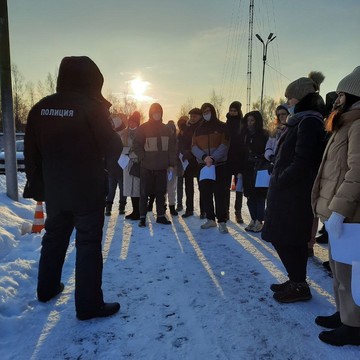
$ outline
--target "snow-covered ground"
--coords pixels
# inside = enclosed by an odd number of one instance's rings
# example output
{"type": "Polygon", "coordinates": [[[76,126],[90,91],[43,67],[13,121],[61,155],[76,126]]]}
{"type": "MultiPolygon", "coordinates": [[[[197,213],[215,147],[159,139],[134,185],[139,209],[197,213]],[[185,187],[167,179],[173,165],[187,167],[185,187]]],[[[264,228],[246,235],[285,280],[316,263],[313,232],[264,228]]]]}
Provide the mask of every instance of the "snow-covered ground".
{"type": "MultiPolygon", "coordinates": [[[[222,235],[216,228],[200,230],[201,220],[196,216],[184,220],[180,217],[173,217],[171,226],[156,224],[152,213],[148,215],[148,228],[139,228],[136,222],[127,221],[115,212],[105,223],[103,245],[104,264],[103,289],[106,301],[120,301],[121,311],[113,317],[82,322],[76,319],[74,307],[74,275],[75,249],[73,237],[63,270],[64,292],[57,298],[45,304],[38,302],[36,298],[37,269],[41,240],[41,234],[21,234],[25,223],[32,223],[36,203],[21,198],[19,202],[13,202],[5,194],[5,175],[0,178],[0,359],[157,359],[189,359],[193,360],[232,359],[360,359],[360,348],[352,346],[333,347],[318,341],[318,334],[322,329],[314,324],[315,315],[334,313],[331,279],[321,264],[328,258],[326,246],[315,245],[315,257],[309,260],[308,277],[313,297],[308,303],[280,304],[273,300],[269,284],[285,280],[284,270],[272,246],[261,240],[259,235],[246,233],[243,226],[236,224],[232,215],[228,225],[230,234],[222,235]]],[[[19,173],[19,190],[21,195],[24,184],[24,175],[19,173]]],[[[249,215],[243,210],[247,221],[249,215]]]]}

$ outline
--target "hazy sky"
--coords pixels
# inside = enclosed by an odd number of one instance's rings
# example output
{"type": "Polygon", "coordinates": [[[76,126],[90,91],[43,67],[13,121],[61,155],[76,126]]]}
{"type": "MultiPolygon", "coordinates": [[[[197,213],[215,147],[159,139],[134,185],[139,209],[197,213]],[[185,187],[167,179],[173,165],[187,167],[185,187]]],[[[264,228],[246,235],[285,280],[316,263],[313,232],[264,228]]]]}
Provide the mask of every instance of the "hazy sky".
{"type": "MultiPolygon", "coordinates": [[[[165,121],[178,118],[181,105],[191,100],[198,107],[209,100],[212,90],[225,96],[224,116],[231,101],[238,100],[243,104],[243,111],[246,112],[248,45],[248,22],[249,0],[50,0],[8,0],[11,58],[27,81],[37,82],[45,79],[48,72],[55,73],[62,58],[71,55],[87,55],[97,63],[105,78],[103,96],[113,93],[123,94],[129,86],[129,81],[139,77],[149,84],[144,94],[149,97],[149,102],[157,101],[163,104],[165,121]]],[[[271,31],[277,38],[269,44],[265,80],[264,95],[278,98],[283,95],[286,87],[291,81],[308,74],[312,70],[322,71],[326,78],[321,88],[321,95],[335,89],[339,80],[360,64],[360,0],[255,0],[251,103],[260,97],[262,73],[262,45],[254,34],[259,33],[265,40],[271,31]]],[[[147,114],[149,103],[144,102],[141,107],[147,114]]]]}

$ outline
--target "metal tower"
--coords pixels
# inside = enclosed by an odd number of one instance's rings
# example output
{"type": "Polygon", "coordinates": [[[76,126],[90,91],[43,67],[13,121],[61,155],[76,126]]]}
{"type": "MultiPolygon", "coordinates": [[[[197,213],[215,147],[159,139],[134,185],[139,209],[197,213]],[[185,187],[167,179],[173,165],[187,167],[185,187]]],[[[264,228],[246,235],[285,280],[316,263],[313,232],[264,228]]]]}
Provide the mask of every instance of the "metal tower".
{"type": "Polygon", "coordinates": [[[246,111],[248,112],[250,111],[251,101],[251,87],[252,65],[252,50],[253,30],[253,26],[254,4],[254,0],[250,0],[249,11],[249,28],[248,49],[248,54],[247,75],[247,102],[246,111]]]}

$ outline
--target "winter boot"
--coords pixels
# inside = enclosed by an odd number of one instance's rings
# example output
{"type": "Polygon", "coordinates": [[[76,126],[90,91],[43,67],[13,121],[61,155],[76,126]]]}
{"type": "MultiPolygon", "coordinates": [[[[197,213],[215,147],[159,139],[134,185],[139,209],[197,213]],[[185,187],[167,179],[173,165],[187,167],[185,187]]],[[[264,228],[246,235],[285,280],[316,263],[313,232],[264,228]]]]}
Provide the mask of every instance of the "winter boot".
{"type": "Polygon", "coordinates": [[[328,344],[337,346],[352,345],[360,345],[360,327],[353,327],[346,325],[342,325],[334,330],[324,331],[319,334],[319,339],[324,342],[328,344]]]}
{"type": "Polygon", "coordinates": [[[46,302],[50,300],[59,294],[64,290],[64,285],[61,281],[58,287],[52,294],[48,294],[44,296],[44,295],[39,294],[39,289],[38,292],[38,300],[41,302],[46,302]]]}
{"type": "Polygon", "coordinates": [[[315,238],[316,242],[319,244],[327,244],[328,242],[328,234],[325,229],[325,232],[319,236],[315,238]]]}
{"type": "Polygon", "coordinates": [[[182,204],[178,204],[176,210],[178,212],[182,211],[183,209],[183,208],[182,204]]]}
{"type": "Polygon", "coordinates": [[[112,204],[108,203],[106,205],[105,212],[105,216],[111,216],[111,214],[112,204]]]}
{"type": "Polygon", "coordinates": [[[236,222],[239,224],[243,224],[244,222],[242,216],[241,211],[242,210],[238,211],[239,210],[235,211],[236,222]]]}
{"type": "Polygon", "coordinates": [[[256,220],[252,229],[252,230],[254,233],[258,233],[262,231],[263,225],[263,223],[258,220],[256,220]]]}
{"type": "Polygon", "coordinates": [[[169,205],[170,213],[170,214],[174,216],[178,216],[178,213],[175,209],[175,205],[169,205]]]}
{"type": "Polygon", "coordinates": [[[116,313],[120,310],[120,304],[116,302],[114,303],[104,303],[104,305],[97,309],[91,312],[81,313],[77,313],[76,317],[80,320],[88,320],[93,318],[106,317],[110,316],[116,313]]]}
{"type": "Polygon", "coordinates": [[[171,224],[171,220],[170,222],[164,215],[162,216],[158,216],[156,222],[160,224],[169,225],[171,224]]]}
{"type": "Polygon", "coordinates": [[[141,227],[146,227],[146,219],[144,218],[140,218],[140,220],[138,226],[141,227]]]}
{"type": "Polygon", "coordinates": [[[278,284],[271,284],[270,289],[274,292],[281,292],[287,289],[288,285],[289,287],[291,282],[292,281],[288,280],[286,282],[278,284]]]}
{"type": "Polygon", "coordinates": [[[289,286],[283,291],[277,292],[274,293],[273,296],[275,300],[281,303],[291,303],[310,300],[312,297],[309,286],[306,282],[299,282],[301,283],[291,281],[289,286]]]}
{"type": "Polygon", "coordinates": [[[201,229],[208,229],[212,227],[216,227],[217,225],[215,221],[215,220],[208,219],[205,223],[201,225],[201,229]]]}
{"type": "Polygon", "coordinates": [[[186,218],[194,215],[194,212],[189,210],[186,210],[184,214],[181,216],[184,218],[186,218]]]}
{"type": "Polygon", "coordinates": [[[139,210],[139,197],[131,197],[131,200],[133,209],[132,213],[129,214],[125,216],[125,219],[134,220],[138,220],[140,219],[139,210]]]}
{"type": "Polygon", "coordinates": [[[252,221],[245,227],[245,231],[251,232],[251,230],[252,232],[255,224],[255,221],[254,220],[250,220],[252,221]]]}
{"type": "Polygon", "coordinates": [[[225,222],[220,222],[219,225],[219,232],[223,234],[227,234],[228,233],[228,229],[225,222]]]}
{"type": "Polygon", "coordinates": [[[206,212],[202,211],[201,211],[200,215],[200,219],[206,219],[206,212]]]}
{"type": "Polygon", "coordinates": [[[326,328],[333,329],[340,327],[342,324],[339,310],[332,315],[328,316],[317,316],[315,319],[315,323],[318,325],[326,328]]]}

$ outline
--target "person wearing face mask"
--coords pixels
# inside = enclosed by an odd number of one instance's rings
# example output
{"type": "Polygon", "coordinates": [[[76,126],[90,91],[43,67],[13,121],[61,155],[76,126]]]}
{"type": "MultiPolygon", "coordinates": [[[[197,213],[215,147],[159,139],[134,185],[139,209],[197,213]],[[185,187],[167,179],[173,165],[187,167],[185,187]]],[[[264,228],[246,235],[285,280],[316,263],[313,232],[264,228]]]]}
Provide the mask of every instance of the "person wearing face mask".
{"type": "Polygon", "coordinates": [[[319,72],[311,72],[308,77],[302,77],[289,84],[285,92],[285,96],[288,100],[287,105],[294,106],[294,114],[288,117],[285,131],[279,139],[275,155],[276,159],[271,176],[267,199],[267,205],[262,235],[263,239],[272,243],[280,258],[288,274],[288,280],[280,284],[271,284],[270,289],[274,292],[273,296],[276,301],[283,303],[288,303],[311,300],[312,296],[308,283],[306,282],[308,254],[308,243],[311,238],[314,216],[311,206],[311,190],[319,167],[326,143],[326,137],[323,118],[326,110],[324,101],[319,94],[320,85],[324,79],[324,75],[319,72]]]}
{"type": "Polygon", "coordinates": [[[255,187],[256,171],[267,162],[264,157],[265,148],[268,138],[268,132],[263,127],[263,119],[261,113],[258,111],[251,111],[245,115],[244,120],[247,124],[246,130],[242,133],[240,142],[245,150],[245,158],[241,171],[243,178],[244,195],[247,199],[247,204],[249,209],[251,220],[249,224],[245,228],[246,231],[253,232],[261,232],[263,226],[267,188],[261,187],[255,187]]]}
{"type": "MultiPolygon", "coordinates": [[[[241,109],[242,104],[238,101],[233,101],[229,107],[229,111],[226,116],[227,118],[226,124],[228,129],[230,140],[227,162],[226,163],[227,179],[228,184],[226,194],[226,204],[227,210],[229,213],[230,201],[230,189],[232,181],[232,177],[234,176],[236,185],[240,174],[241,163],[243,159],[244,148],[242,147],[240,139],[240,133],[246,129],[246,125],[244,122],[243,115],[241,109]]],[[[243,195],[242,191],[236,191],[236,195],[234,207],[236,220],[238,224],[242,224],[243,220],[241,212],[242,206],[243,195]]]]}
{"type": "MultiPolygon", "coordinates": [[[[201,122],[202,116],[202,111],[198,108],[194,108],[189,111],[189,117],[184,128],[182,135],[178,137],[179,141],[179,152],[183,154],[183,159],[188,160],[189,163],[184,172],[183,178],[185,183],[186,207],[185,213],[181,216],[184,218],[187,218],[194,215],[194,178],[199,176],[199,171],[200,167],[195,157],[191,151],[192,141],[193,135],[195,131],[201,122]]],[[[205,213],[203,209],[203,203],[200,195],[199,200],[200,216],[203,220],[205,217],[205,213]]]]}
{"type": "Polygon", "coordinates": [[[140,162],[140,218],[139,227],[146,227],[146,217],[149,195],[155,194],[157,217],[156,223],[168,225],[172,223],[165,217],[165,197],[167,186],[168,173],[174,174],[174,170],[176,163],[176,146],[175,139],[171,134],[170,130],[166,125],[162,123],[163,110],[160,104],[154,103],[150,106],[149,113],[149,120],[140,126],[137,130],[133,147],[134,151],[140,162]]]}
{"type": "Polygon", "coordinates": [[[133,150],[133,145],[137,130],[140,124],[140,119],[141,115],[137,110],[128,118],[128,127],[122,131],[120,135],[123,145],[123,154],[129,156],[130,160],[128,166],[124,169],[123,174],[123,194],[127,197],[131,197],[132,207],[132,212],[124,217],[127,219],[130,220],[139,220],[140,218],[139,204],[140,192],[140,171],[139,173],[140,166],[137,156],[133,150]]]}
{"type": "MultiPolygon", "coordinates": [[[[312,204],[314,212],[325,224],[326,229],[331,239],[338,239],[343,231],[343,223],[360,223],[360,171],[359,167],[360,151],[360,66],[358,66],[338,83],[337,90],[338,97],[335,102],[335,108],[326,121],[326,130],[331,136],[328,142],[312,191],[312,204]]],[[[353,277],[352,270],[353,266],[333,260],[330,243],[329,251],[330,265],[333,276],[333,287],[335,296],[336,312],[329,316],[318,316],[315,320],[316,324],[332,330],[320,332],[319,336],[320,340],[326,343],[339,346],[346,345],[360,345],[360,306],[355,303],[352,294],[352,287],[355,281],[360,281],[353,277]]]]}
{"type": "Polygon", "coordinates": [[[192,143],[192,153],[196,158],[201,167],[215,165],[216,180],[206,179],[200,180],[200,196],[202,197],[207,220],[200,228],[207,229],[217,226],[215,220],[215,212],[218,221],[220,233],[224,234],[229,232],[226,226],[227,216],[227,211],[225,201],[227,183],[226,180],[226,163],[229,144],[229,138],[226,125],[217,118],[216,111],[213,105],[209,103],[204,103],[201,108],[203,120],[194,132],[192,143]],[[214,210],[214,202],[213,198],[215,198],[215,203],[216,213],[214,210]]]}

